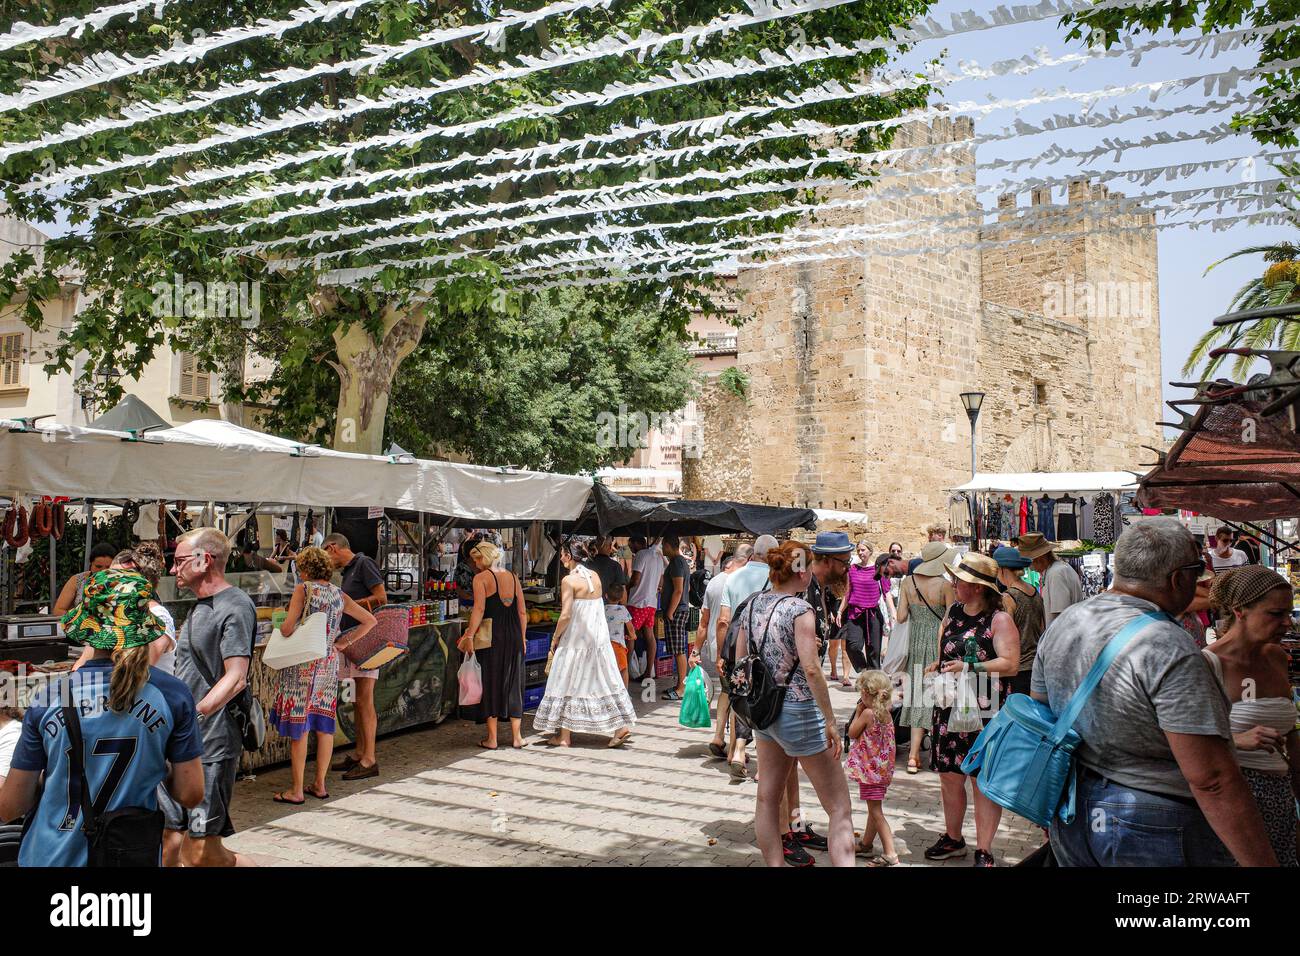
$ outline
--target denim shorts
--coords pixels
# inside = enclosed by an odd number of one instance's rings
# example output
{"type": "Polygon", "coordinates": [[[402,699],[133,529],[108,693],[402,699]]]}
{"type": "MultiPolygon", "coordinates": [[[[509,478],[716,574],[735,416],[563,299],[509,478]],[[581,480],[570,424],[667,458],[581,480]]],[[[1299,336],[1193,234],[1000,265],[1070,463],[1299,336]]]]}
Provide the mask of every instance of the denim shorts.
{"type": "Polygon", "coordinates": [[[828,745],[825,734],[825,723],[820,709],[815,701],[794,701],[787,699],[777,720],[767,728],[760,730],[755,728],[753,732],[756,738],[776,743],[788,756],[799,757],[816,755],[827,749],[828,745]]]}
{"type": "Polygon", "coordinates": [[[1062,866],[1125,866],[1136,867],[1231,866],[1235,863],[1194,801],[1130,788],[1080,767],[1075,820],[1069,825],[1054,820],[1049,833],[1054,853],[1062,866]]]}

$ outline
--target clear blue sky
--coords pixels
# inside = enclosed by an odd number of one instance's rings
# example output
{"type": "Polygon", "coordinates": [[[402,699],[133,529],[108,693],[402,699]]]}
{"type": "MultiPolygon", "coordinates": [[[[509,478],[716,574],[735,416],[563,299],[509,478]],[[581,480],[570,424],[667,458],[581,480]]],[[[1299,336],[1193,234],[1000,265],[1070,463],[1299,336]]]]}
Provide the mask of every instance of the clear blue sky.
{"type": "MultiPolygon", "coordinates": [[[[1166,398],[1185,397],[1187,393],[1168,388],[1169,380],[1182,380],[1181,367],[1194,342],[1225,309],[1233,294],[1264,266],[1257,255],[1227,263],[1204,276],[1206,265],[1241,247],[1297,237],[1287,226],[1236,225],[1224,231],[1169,229],[1159,231],[1159,299],[1166,398]]],[[[1024,76],[957,82],[946,87],[944,99],[951,102],[1022,98],[1062,87],[1077,91],[1197,75],[1256,64],[1257,51],[1245,48],[1214,56],[1192,56],[1176,48],[1146,54],[1136,67],[1126,59],[1101,59],[1078,68],[1048,67],[1024,76]]],[[[914,66],[946,49],[951,67],[959,60],[977,61],[983,67],[1044,48],[1052,55],[1087,52],[1080,42],[1065,43],[1065,31],[1053,19],[919,44],[902,62],[914,66]]],[[[1136,139],[1160,129],[1168,132],[1205,129],[1231,117],[1230,111],[1206,116],[1175,117],[1156,122],[1140,120],[1101,129],[1064,131],[981,146],[978,158],[982,162],[998,157],[1034,157],[1053,143],[1065,148],[1082,148],[1098,144],[1106,137],[1136,139]]],[[[1112,155],[1089,165],[1096,169],[1130,169],[1270,152],[1245,135],[1210,144],[1200,141],[1127,151],[1116,163],[1112,155]]],[[[1145,191],[1242,182],[1241,169],[1223,169],[1145,187],[1125,182],[1110,182],[1110,187],[1131,196],[1145,191]]],[[[1190,91],[1153,102],[1145,95],[1099,100],[1097,108],[1194,104],[1208,99],[1200,85],[1190,91]]],[[[978,182],[1033,176],[1058,176],[1063,180],[1082,166],[1065,162],[1009,173],[1000,170],[980,171],[978,182]]],[[[988,0],[941,0],[932,7],[932,15],[946,26],[951,13],[969,9],[984,13],[996,6],[988,0]]],[[[1020,116],[1029,121],[1078,109],[1067,102],[1025,110],[1020,116]]],[[[999,129],[1011,122],[1015,114],[1006,109],[977,122],[977,131],[999,129]]],[[[1264,162],[1256,162],[1258,179],[1277,178],[1277,171],[1264,162]]],[[[1201,211],[1201,218],[1221,215],[1211,210],[1201,211]]],[[[991,192],[982,197],[989,206],[995,199],[991,192]]]]}

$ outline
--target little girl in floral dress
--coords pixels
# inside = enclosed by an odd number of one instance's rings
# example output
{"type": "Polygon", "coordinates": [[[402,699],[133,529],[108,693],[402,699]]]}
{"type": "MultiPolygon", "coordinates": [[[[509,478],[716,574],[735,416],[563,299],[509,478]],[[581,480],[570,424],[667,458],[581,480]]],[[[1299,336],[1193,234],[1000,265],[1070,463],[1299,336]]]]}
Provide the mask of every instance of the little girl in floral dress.
{"type": "Polygon", "coordinates": [[[855,686],[861,696],[849,726],[849,736],[852,741],[846,760],[850,777],[858,782],[860,798],[868,803],[868,818],[857,850],[857,854],[869,857],[868,866],[893,866],[899,862],[895,849],[892,831],[883,813],[883,801],[894,772],[896,747],[895,730],[890,714],[890,705],[894,690],[891,678],[881,670],[860,672],[855,686]],[[872,856],[876,835],[880,837],[883,853],[872,856]]]}

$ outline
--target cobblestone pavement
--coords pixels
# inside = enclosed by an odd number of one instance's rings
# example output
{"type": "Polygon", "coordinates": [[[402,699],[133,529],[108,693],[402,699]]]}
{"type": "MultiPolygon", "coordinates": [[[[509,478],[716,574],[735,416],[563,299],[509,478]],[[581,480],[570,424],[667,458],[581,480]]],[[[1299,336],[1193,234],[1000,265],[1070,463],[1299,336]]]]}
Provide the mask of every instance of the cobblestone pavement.
{"type": "MultiPolygon", "coordinates": [[[[475,747],[483,728],[453,718],[436,727],[380,740],[380,777],[348,784],[330,774],[330,799],[292,808],[271,802],[271,795],[289,784],[287,767],[237,782],[234,800],[235,835],[227,844],[262,865],[762,866],[753,831],[755,783],[731,781],[726,763],[708,754],[709,731],[684,728],[677,723],[678,704],[636,701],[638,719],[633,740],[620,750],[607,750],[604,739],[575,735],[572,750],[542,747],[527,714],[523,724],[529,746],[518,751],[506,747],[494,752],[475,747]]],[[[942,829],[938,775],[928,771],[910,776],[903,772],[906,755],[902,754],[885,806],[904,865],[970,866],[971,857],[933,865],[920,854],[942,829]]],[[[1006,816],[993,849],[1001,865],[1016,862],[1041,842],[1040,831],[1024,820],[1006,816]]],[[[811,826],[825,833],[826,817],[805,779],[801,799],[811,826]]],[[[834,686],[832,692],[837,712],[847,718],[855,702],[852,690],[834,686]]],[[[863,826],[866,811],[851,780],[855,828],[863,826]]],[[[973,818],[968,808],[965,834],[973,849],[973,818]]],[[[824,853],[814,853],[820,866],[830,863],[824,853]]]]}

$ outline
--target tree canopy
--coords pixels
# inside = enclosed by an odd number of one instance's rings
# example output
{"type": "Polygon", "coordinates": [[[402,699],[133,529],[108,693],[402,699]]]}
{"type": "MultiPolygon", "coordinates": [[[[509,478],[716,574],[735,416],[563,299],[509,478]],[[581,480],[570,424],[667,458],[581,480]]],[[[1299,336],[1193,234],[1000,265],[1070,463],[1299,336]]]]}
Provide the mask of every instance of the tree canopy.
{"type": "MultiPolygon", "coordinates": [[[[331,417],[319,404],[333,377],[335,446],[377,451],[392,385],[405,361],[424,362],[468,328],[466,341],[509,340],[522,317],[546,314],[531,288],[549,285],[543,257],[566,249],[590,255],[577,274],[596,278],[637,267],[646,246],[665,241],[702,247],[786,229],[800,216],[767,212],[807,196],[808,161],[838,147],[864,152],[888,146],[892,128],[872,127],[835,137],[769,135],[739,152],[708,143],[722,131],[741,137],[796,118],[837,126],[893,117],[928,100],[930,89],[915,83],[874,95],[811,96],[830,82],[851,82],[884,68],[900,48],[849,51],[787,66],[764,51],[885,36],[928,9],[928,0],[847,1],[787,17],[778,6],[709,0],[616,0],[567,3],[568,12],[433,43],[461,26],[496,23],[514,8],[486,0],[352,0],[333,18],[301,17],[302,0],[191,0],[160,5],[82,32],[0,50],[0,100],[19,104],[0,111],[0,177],[13,214],[38,224],[68,220],[72,231],[48,244],[40,260],[16,255],[0,274],[0,303],[25,285],[33,324],[58,275],[81,273],[87,300],[51,366],[67,370],[79,352],[87,352],[86,374],[107,361],[133,377],[167,344],[191,353],[209,370],[228,371],[227,395],[243,393],[237,370],[248,353],[273,358],[276,371],[259,392],[274,401],[279,419],[304,439],[331,417]],[[197,308],[159,315],[157,286],[190,283],[260,283],[260,320],[251,324],[197,308]],[[759,23],[620,52],[647,36],[698,27],[728,13],[771,16],[759,23]],[[289,28],[214,46],[216,40],[262,21],[293,22],[289,28]],[[98,67],[113,75],[75,89],[78,72],[98,67]],[[359,438],[348,445],[338,426],[360,418],[359,438]],[[749,186],[752,192],[714,198],[723,186],[749,186]],[[789,108],[773,104],[777,94],[806,99],[789,108]],[[543,158],[521,150],[566,143],[543,158]],[[296,258],[296,268],[268,272],[268,264],[296,258]],[[607,209],[617,196],[646,203],[607,209]],[[593,134],[604,143],[576,145],[593,134]]],[[[650,275],[621,287],[617,301],[656,319],[662,335],[681,339],[693,308],[713,309],[712,279],[688,275],[650,275]]],[[[46,23],[94,8],[93,2],[0,2],[0,30],[15,22],[46,23]]],[[[861,163],[838,161],[817,166],[818,176],[860,177],[861,163]]],[[[623,315],[599,307],[590,314],[613,337],[623,315]]]]}

